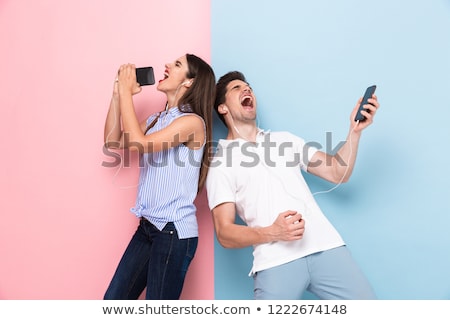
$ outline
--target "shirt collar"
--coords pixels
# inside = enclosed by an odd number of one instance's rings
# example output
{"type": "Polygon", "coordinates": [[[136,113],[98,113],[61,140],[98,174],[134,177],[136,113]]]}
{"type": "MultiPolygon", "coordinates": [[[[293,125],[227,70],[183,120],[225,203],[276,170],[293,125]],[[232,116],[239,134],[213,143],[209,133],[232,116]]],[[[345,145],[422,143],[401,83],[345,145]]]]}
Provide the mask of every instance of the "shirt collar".
{"type": "MultiPolygon", "coordinates": [[[[241,138],[236,138],[238,139],[219,139],[219,143],[223,148],[227,148],[230,144],[238,142],[238,143],[242,143],[249,142],[241,138]]],[[[270,132],[270,130],[266,130],[259,128],[258,127],[256,137],[256,141],[257,143],[261,141],[263,141],[265,135],[269,134],[270,132]]]]}
{"type": "Polygon", "coordinates": [[[167,116],[174,117],[182,113],[177,105],[176,107],[168,108],[170,109],[166,110],[160,112],[160,116],[163,117],[167,116]]]}

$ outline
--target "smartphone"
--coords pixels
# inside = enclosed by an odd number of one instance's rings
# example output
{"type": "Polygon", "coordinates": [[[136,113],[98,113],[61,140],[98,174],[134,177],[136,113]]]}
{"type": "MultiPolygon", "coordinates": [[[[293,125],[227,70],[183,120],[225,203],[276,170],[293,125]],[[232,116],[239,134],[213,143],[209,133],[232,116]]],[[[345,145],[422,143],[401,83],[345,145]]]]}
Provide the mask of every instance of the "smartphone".
{"type": "Polygon", "coordinates": [[[369,110],[365,109],[364,109],[364,105],[368,104],[368,99],[372,98],[372,96],[375,92],[376,88],[376,85],[369,86],[366,90],[361,103],[358,109],[357,113],[355,117],[355,121],[362,121],[366,120],[366,117],[361,114],[362,109],[363,110],[370,112],[369,110]]]}
{"type": "Polygon", "coordinates": [[[136,79],[140,86],[151,85],[155,84],[154,72],[152,67],[144,67],[140,68],[136,68],[136,79]]]}

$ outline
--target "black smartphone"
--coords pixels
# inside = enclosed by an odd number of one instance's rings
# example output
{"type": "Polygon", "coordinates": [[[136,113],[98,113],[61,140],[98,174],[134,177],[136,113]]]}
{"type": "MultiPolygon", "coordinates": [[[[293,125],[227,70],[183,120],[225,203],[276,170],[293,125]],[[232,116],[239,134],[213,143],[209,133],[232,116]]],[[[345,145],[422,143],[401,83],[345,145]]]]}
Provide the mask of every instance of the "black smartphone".
{"type": "MultiPolygon", "coordinates": [[[[376,88],[376,85],[369,86],[366,90],[361,103],[358,109],[357,113],[355,117],[355,121],[362,121],[366,120],[366,117],[361,114],[361,111],[364,110],[364,105],[367,104],[368,104],[368,99],[372,98],[372,96],[375,92],[376,88]]],[[[365,111],[371,112],[370,111],[366,109],[365,111]]]]}
{"type": "Polygon", "coordinates": [[[155,81],[153,69],[152,67],[144,67],[140,68],[136,68],[136,79],[140,86],[150,85],[154,85],[155,81]]]}

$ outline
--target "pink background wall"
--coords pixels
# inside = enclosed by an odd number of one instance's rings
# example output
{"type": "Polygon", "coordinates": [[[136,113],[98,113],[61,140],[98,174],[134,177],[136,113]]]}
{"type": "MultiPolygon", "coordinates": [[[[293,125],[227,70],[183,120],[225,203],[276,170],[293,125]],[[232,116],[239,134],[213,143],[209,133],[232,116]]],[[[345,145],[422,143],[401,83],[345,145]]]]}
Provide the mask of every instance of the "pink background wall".
{"type": "MultiPolygon", "coordinates": [[[[210,0],[170,1],[142,0],[116,1],[1,0],[0,5],[0,96],[2,116],[0,131],[2,141],[0,207],[0,299],[101,299],[124,249],[136,227],[138,221],[128,210],[134,203],[138,169],[135,157],[130,168],[105,168],[101,162],[113,160],[102,152],[104,123],[116,70],[120,64],[131,62],[138,66],[153,65],[157,81],[162,77],[165,63],[171,61],[187,52],[196,54],[210,62],[210,0]]],[[[212,299],[214,293],[213,282],[213,230],[204,192],[196,202],[199,208],[200,236],[198,251],[189,272],[182,299],[212,299]]],[[[162,108],[165,96],[153,87],[147,87],[135,99],[138,116],[143,117],[162,108]]]]}

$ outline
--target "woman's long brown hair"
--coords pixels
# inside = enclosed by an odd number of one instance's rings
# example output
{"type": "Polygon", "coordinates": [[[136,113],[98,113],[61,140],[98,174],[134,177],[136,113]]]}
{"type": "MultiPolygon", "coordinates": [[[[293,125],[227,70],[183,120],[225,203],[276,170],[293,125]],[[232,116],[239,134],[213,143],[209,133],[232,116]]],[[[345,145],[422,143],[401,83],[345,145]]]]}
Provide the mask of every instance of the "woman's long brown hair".
{"type": "Polygon", "coordinates": [[[197,114],[204,120],[206,129],[206,143],[204,149],[200,171],[198,186],[198,192],[201,191],[205,183],[211,159],[211,154],[209,149],[212,141],[212,118],[215,96],[215,75],[210,65],[200,58],[192,54],[186,54],[188,65],[188,70],[187,79],[194,79],[194,80],[191,86],[179,100],[179,104],[181,112],[189,112],[197,114]]]}
{"type": "MultiPolygon", "coordinates": [[[[192,54],[186,54],[188,65],[187,79],[194,79],[193,83],[190,87],[180,99],[178,104],[181,112],[188,113],[194,113],[198,115],[204,120],[206,129],[205,143],[198,184],[198,192],[201,191],[205,183],[211,159],[212,131],[212,111],[214,106],[215,92],[215,76],[211,67],[202,59],[192,54]]],[[[160,113],[147,127],[144,134],[155,125],[160,115],[160,113]]]]}

